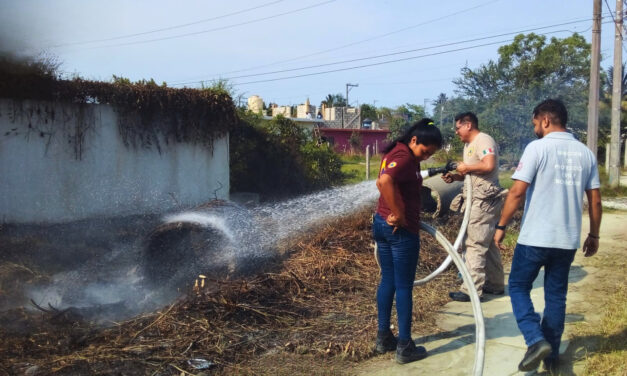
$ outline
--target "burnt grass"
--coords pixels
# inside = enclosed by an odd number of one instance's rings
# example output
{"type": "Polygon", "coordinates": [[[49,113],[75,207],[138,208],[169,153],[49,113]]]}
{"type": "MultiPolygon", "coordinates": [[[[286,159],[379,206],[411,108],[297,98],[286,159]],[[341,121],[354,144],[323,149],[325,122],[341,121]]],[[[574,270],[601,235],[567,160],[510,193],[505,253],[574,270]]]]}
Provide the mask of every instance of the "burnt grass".
{"type": "MultiPolygon", "coordinates": [[[[355,363],[375,356],[373,348],[377,328],[375,295],[379,271],[373,255],[370,217],[371,209],[347,217],[332,221],[307,234],[284,245],[285,257],[271,270],[243,277],[216,280],[208,279],[203,289],[191,289],[182,297],[160,310],[103,326],[86,320],[71,308],[62,310],[51,307],[36,309],[21,307],[0,312],[0,375],[134,375],[319,374],[348,374],[355,363]],[[193,359],[207,360],[205,369],[194,368],[193,359]]],[[[420,335],[436,333],[435,317],[438,310],[449,301],[448,292],[458,287],[456,269],[450,268],[433,281],[414,290],[413,332],[420,335]]],[[[46,274],[32,265],[24,266],[18,260],[4,261],[0,265],[0,296],[18,288],[19,280],[46,279],[46,274]]],[[[446,254],[431,236],[422,233],[418,277],[427,275],[441,264],[446,254]]],[[[434,224],[452,241],[457,234],[461,218],[438,219],[434,224]]],[[[504,263],[510,258],[505,252],[504,263]]]]}

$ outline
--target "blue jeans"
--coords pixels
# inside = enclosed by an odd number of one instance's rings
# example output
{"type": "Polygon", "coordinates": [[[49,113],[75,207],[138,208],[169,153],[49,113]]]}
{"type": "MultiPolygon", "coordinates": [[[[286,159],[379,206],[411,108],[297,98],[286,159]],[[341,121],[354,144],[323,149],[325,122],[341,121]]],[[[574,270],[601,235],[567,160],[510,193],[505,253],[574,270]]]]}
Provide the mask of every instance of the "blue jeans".
{"type": "Polygon", "coordinates": [[[378,322],[378,331],[389,331],[391,313],[394,297],[396,293],[396,307],[398,320],[399,340],[411,340],[412,298],[413,284],[415,277],[419,253],[420,240],[419,236],[399,227],[393,234],[393,227],[387,224],[381,216],[375,214],[373,224],[373,237],[377,244],[379,262],[381,266],[381,278],[377,292],[378,322]]]}
{"type": "Polygon", "coordinates": [[[549,358],[557,358],[565,321],[566,299],[570,266],[574,259],[576,250],[570,250],[529,246],[517,243],[514,253],[509,280],[509,293],[513,310],[518,325],[528,347],[544,339],[552,345],[552,352],[549,358]],[[544,287],[545,309],[541,320],[539,314],[535,312],[530,296],[533,282],[536,278],[541,267],[544,267],[545,274],[544,279],[544,287]]]}

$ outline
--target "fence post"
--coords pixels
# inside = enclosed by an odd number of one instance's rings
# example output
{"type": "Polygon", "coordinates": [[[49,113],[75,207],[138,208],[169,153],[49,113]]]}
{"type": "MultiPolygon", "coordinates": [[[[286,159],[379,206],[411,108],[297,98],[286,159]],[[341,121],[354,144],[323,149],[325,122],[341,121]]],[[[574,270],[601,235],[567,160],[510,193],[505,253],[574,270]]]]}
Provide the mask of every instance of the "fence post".
{"type": "Polygon", "coordinates": [[[366,148],[366,180],[369,180],[370,172],[370,153],[371,145],[367,145],[366,148]]]}
{"type": "Polygon", "coordinates": [[[606,172],[610,173],[609,172],[610,154],[610,143],[606,143],[605,162],[605,166],[606,172]]]}

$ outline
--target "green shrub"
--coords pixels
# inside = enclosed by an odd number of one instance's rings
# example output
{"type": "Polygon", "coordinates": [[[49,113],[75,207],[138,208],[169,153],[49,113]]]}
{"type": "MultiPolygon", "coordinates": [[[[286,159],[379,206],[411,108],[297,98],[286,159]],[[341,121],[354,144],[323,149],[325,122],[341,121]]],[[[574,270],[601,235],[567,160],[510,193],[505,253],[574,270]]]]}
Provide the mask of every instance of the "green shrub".
{"type": "Polygon", "coordinates": [[[239,125],[230,132],[230,157],[231,191],[244,191],[260,193],[265,198],[279,198],[327,188],[342,183],[345,177],[341,170],[341,157],[326,145],[317,145],[305,131],[289,119],[280,116],[265,123],[260,117],[249,112],[239,111],[239,125]]]}
{"type": "Polygon", "coordinates": [[[346,178],[341,170],[342,162],[340,157],[329,145],[325,144],[319,146],[312,142],[308,142],[300,148],[305,166],[305,173],[309,186],[314,189],[323,189],[340,183],[346,178]]]}

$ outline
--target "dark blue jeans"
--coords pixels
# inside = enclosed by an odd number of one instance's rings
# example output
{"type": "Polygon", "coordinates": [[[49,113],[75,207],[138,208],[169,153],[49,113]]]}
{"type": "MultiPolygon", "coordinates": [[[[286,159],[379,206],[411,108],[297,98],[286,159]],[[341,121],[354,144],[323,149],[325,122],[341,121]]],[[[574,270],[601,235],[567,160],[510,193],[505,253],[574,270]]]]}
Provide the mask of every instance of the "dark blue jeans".
{"type": "Polygon", "coordinates": [[[569,270],[575,255],[576,250],[569,250],[554,248],[534,247],[521,244],[517,244],[515,250],[509,278],[509,293],[513,310],[518,326],[524,337],[526,344],[530,346],[544,339],[550,343],[552,347],[550,358],[557,358],[562,334],[564,327],[569,270]],[[545,309],[541,320],[539,314],[535,312],[530,296],[533,282],[536,278],[541,267],[544,267],[545,274],[544,279],[544,287],[545,309]]]}
{"type": "Polygon", "coordinates": [[[377,244],[379,262],[381,266],[381,279],[377,291],[378,325],[379,331],[389,331],[392,305],[396,293],[396,307],[398,320],[399,340],[411,340],[412,298],[412,293],[419,253],[420,240],[419,235],[410,232],[400,227],[393,234],[393,227],[387,224],[381,216],[375,214],[373,224],[373,236],[377,244]]]}

